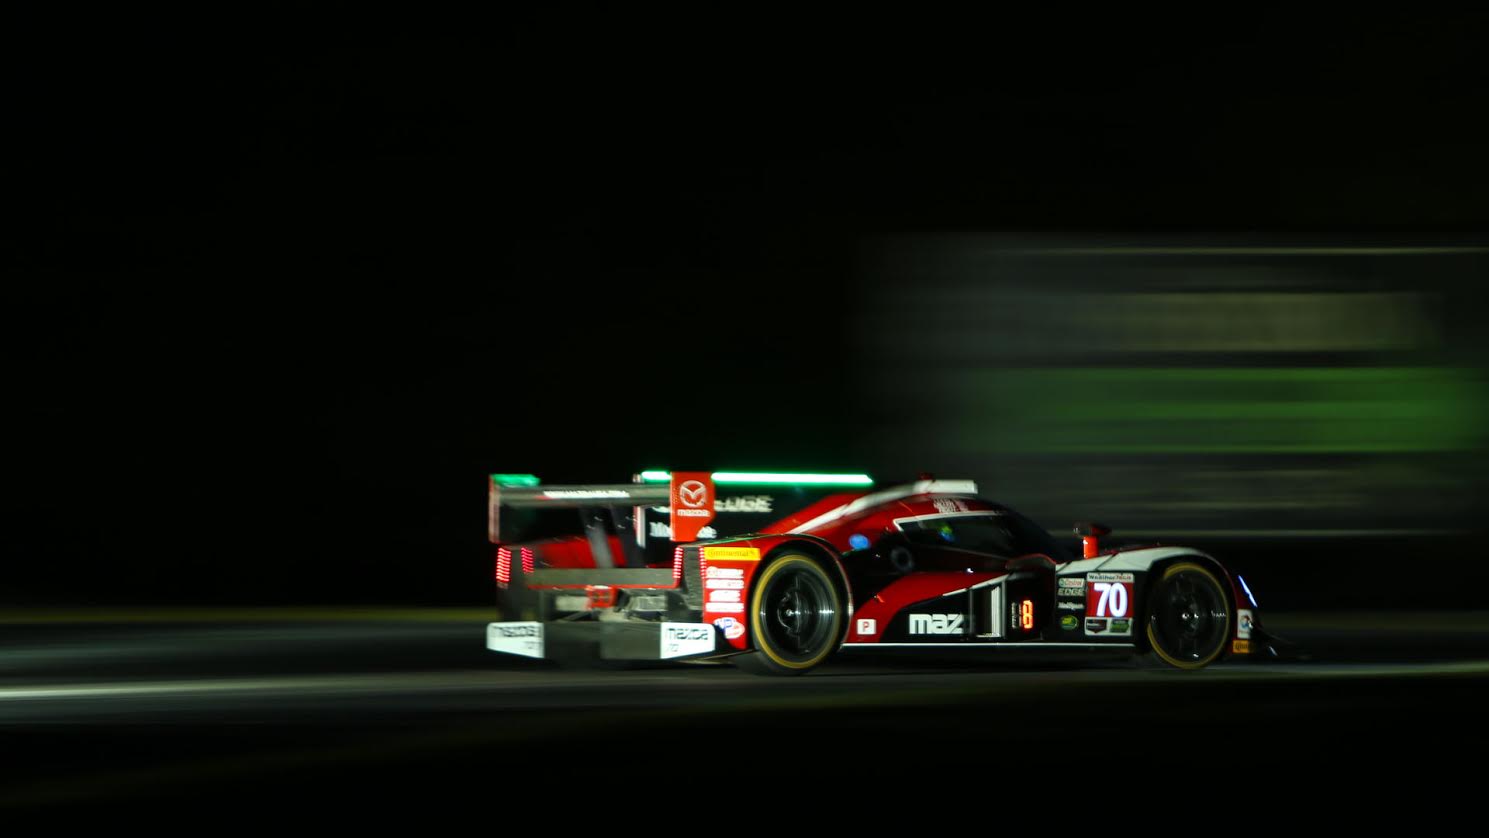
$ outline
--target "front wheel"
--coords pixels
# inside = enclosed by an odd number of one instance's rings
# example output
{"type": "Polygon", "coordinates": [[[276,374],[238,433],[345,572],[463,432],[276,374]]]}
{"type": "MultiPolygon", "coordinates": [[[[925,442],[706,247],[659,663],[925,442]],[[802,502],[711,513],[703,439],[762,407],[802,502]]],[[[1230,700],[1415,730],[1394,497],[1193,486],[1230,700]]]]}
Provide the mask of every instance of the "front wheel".
{"type": "Polygon", "coordinates": [[[779,557],[766,566],[751,587],[749,620],[755,651],[734,658],[741,667],[758,674],[799,675],[823,662],[835,649],[842,632],[845,608],[839,591],[821,564],[805,556],[792,554],[779,557]]]}
{"type": "Polygon", "coordinates": [[[1220,581],[1211,570],[1196,562],[1181,562],[1166,568],[1151,590],[1148,599],[1146,635],[1151,655],[1168,666],[1189,670],[1202,668],[1219,657],[1231,635],[1231,608],[1220,581]]]}

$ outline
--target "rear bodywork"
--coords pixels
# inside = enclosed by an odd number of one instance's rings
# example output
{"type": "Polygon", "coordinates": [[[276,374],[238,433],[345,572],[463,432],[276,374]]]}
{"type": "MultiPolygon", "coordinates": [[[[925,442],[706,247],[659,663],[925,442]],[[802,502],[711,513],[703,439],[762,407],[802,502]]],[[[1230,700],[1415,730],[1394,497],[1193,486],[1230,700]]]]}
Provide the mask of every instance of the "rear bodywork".
{"type": "Polygon", "coordinates": [[[1191,548],[1157,545],[1102,550],[1091,537],[1079,556],[1008,507],[979,498],[971,481],[923,480],[878,490],[816,484],[716,485],[708,473],[676,473],[662,483],[512,489],[492,484],[492,540],[498,544],[496,566],[500,619],[487,627],[490,650],[537,658],[622,660],[717,659],[752,651],[751,591],[760,570],[782,555],[805,555],[827,570],[846,608],[839,648],[959,648],[1147,649],[1142,616],[1151,580],[1177,562],[1200,564],[1224,583],[1229,604],[1227,655],[1251,655],[1263,637],[1254,601],[1243,583],[1213,557],[1191,548]],[[561,535],[509,543],[503,540],[503,509],[579,509],[584,535],[561,535]],[[990,523],[1006,542],[973,545],[953,537],[990,523]]]}

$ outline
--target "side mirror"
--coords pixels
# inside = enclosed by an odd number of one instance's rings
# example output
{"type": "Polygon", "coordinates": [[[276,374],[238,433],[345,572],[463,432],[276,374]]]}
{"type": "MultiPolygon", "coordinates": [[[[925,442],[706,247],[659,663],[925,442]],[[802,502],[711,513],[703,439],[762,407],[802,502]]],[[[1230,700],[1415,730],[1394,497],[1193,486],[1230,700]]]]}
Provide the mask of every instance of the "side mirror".
{"type": "Polygon", "coordinates": [[[1077,522],[1074,526],[1074,533],[1082,537],[1083,558],[1094,558],[1100,553],[1099,538],[1112,533],[1110,528],[1095,522],[1077,522]]]}

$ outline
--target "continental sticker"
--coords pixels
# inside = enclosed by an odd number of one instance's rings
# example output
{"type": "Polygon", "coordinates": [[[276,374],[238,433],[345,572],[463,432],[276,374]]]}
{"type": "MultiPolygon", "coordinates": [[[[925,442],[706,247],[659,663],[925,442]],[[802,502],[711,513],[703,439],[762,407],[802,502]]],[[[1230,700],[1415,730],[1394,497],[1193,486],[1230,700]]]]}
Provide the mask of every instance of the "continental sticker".
{"type": "Polygon", "coordinates": [[[703,548],[705,557],[709,561],[760,561],[760,555],[759,548],[746,547],[710,546],[703,548]]]}

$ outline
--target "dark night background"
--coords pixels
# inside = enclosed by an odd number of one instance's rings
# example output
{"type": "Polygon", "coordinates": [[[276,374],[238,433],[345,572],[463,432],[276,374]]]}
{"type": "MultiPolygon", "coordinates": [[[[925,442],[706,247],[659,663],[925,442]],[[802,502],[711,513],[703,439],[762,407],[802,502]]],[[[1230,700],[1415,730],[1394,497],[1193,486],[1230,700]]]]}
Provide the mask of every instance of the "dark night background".
{"type": "Polygon", "coordinates": [[[13,512],[3,599],[15,603],[348,601],[475,604],[487,601],[490,558],[483,535],[486,472],[535,472],[547,480],[622,480],[639,467],[861,470],[892,480],[859,418],[895,388],[864,389],[853,366],[865,244],[884,234],[954,231],[1068,235],[1250,235],[1460,243],[1489,229],[1489,167],[1483,13],[1339,18],[1249,9],[1233,18],[1017,17],[983,21],[634,19],[620,14],[491,20],[462,42],[330,30],[293,39],[119,38],[40,49],[16,62],[3,189],[12,214],[0,242],[7,267],[13,512]]]}

